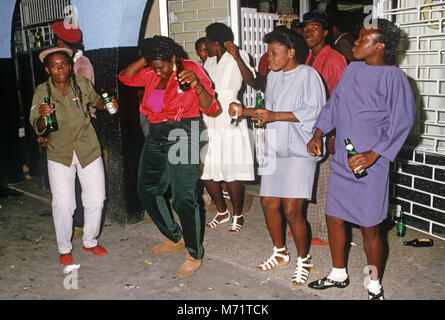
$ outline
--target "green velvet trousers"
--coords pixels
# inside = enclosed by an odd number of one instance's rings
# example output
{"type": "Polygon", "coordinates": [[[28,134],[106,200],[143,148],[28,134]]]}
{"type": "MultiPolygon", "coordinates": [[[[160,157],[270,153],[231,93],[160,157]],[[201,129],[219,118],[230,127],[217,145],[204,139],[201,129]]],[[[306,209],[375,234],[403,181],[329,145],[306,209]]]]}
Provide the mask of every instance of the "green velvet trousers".
{"type": "Polygon", "coordinates": [[[177,121],[170,120],[155,124],[150,124],[149,132],[142,150],[139,164],[137,192],[142,205],[163,235],[174,242],[178,242],[183,234],[186,250],[196,259],[202,259],[204,252],[202,241],[202,227],[199,206],[197,199],[196,187],[200,172],[200,152],[205,143],[200,139],[204,125],[201,118],[190,118],[177,121]],[[171,186],[172,206],[180,221],[181,227],[175,222],[165,196],[169,186],[171,186]]]}

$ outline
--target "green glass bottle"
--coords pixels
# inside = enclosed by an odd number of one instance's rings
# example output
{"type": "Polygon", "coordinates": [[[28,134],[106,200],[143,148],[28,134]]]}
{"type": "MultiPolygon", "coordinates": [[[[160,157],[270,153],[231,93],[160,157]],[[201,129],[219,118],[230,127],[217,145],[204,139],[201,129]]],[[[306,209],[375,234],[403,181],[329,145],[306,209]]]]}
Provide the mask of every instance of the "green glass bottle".
{"type": "MultiPolygon", "coordinates": [[[[254,109],[256,110],[265,109],[264,103],[263,99],[262,94],[261,92],[257,92],[256,99],[256,103],[254,109]]],[[[259,125],[257,124],[262,121],[260,120],[255,120],[254,122],[254,126],[257,128],[265,128],[265,124],[259,125]]]]}
{"type": "MultiPolygon", "coordinates": [[[[55,109],[54,109],[52,113],[48,116],[45,117],[46,125],[46,132],[51,132],[56,131],[58,130],[58,126],[55,109]]],[[[50,105],[50,99],[51,98],[47,97],[45,98],[44,99],[44,103],[48,105],[50,105]]]]}
{"type": "Polygon", "coordinates": [[[397,219],[397,233],[396,233],[398,237],[404,237],[406,233],[406,227],[405,220],[403,212],[401,212],[399,217],[397,219]]]}
{"type": "MultiPolygon", "coordinates": [[[[348,154],[348,158],[349,158],[354,155],[358,154],[351,142],[352,141],[348,138],[345,138],[344,140],[348,154]]],[[[366,169],[365,168],[359,171],[354,171],[354,174],[357,179],[365,177],[368,174],[366,169]]]]}

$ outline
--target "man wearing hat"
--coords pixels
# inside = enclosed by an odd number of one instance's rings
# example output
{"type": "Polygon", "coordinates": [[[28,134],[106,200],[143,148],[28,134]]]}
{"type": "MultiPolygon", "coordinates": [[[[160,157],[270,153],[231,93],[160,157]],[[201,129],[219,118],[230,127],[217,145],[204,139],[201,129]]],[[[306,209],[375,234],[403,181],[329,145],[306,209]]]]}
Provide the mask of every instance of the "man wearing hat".
{"type": "MultiPolygon", "coordinates": [[[[347,64],[345,57],[331,47],[325,42],[328,35],[328,24],[326,15],[322,12],[317,10],[303,14],[303,34],[310,51],[305,64],[311,66],[319,72],[326,86],[329,96],[332,94],[347,64]]],[[[334,146],[335,137],[332,133],[331,136],[327,136],[327,146],[328,154],[324,159],[319,162],[318,175],[316,186],[316,195],[315,202],[308,202],[307,217],[308,221],[311,225],[312,237],[311,243],[315,245],[328,245],[327,229],[325,219],[325,206],[327,185],[331,164],[332,155],[335,151],[334,146]]]]}
{"type": "MultiPolygon", "coordinates": [[[[82,76],[88,79],[94,86],[94,69],[89,59],[83,55],[82,33],[80,29],[75,25],[60,21],[52,24],[51,28],[55,34],[54,45],[59,48],[67,48],[73,51],[74,73],[77,76],[82,76]]],[[[76,203],[77,207],[73,217],[74,230],[73,239],[80,237],[83,233],[84,216],[82,203],[80,195],[81,193],[80,182],[76,178],[76,203]]],[[[95,108],[90,106],[89,110],[91,118],[91,122],[97,134],[98,131],[96,121],[95,108]]]]}

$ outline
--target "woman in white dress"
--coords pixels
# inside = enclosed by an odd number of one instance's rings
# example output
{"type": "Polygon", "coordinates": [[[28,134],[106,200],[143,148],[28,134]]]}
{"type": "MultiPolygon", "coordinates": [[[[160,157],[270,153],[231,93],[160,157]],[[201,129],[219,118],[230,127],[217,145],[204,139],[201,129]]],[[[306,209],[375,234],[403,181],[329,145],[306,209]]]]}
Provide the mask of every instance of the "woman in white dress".
{"type": "Polygon", "coordinates": [[[239,232],[244,222],[242,211],[243,189],[240,181],[254,181],[254,165],[252,145],[249,136],[248,128],[246,119],[241,119],[231,125],[231,118],[228,113],[229,104],[233,102],[239,103],[238,95],[244,80],[248,85],[252,85],[255,75],[255,71],[249,64],[249,58],[246,52],[237,48],[233,43],[234,36],[230,28],[222,23],[213,23],[206,27],[206,46],[209,58],[205,62],[204,67],[213,82],[221,108],[220,112],[212,116],[203,115],[204,121],[208,130],[208,145],[203,161],[204,165],[201,178],[208,192],[218,209],[218,213],[211,222],[206,225],[208,229],[216,228],[220,223],[230,222],[231,214],[227,207],[221,192],[220,182],[226,182],[227,187],[233,207],[233,220],[228,232],[239,232]]]}
{"type": "Polygon", "coordinates": [[[297,264],[292,280],[293,285],[302,285],[307,281],[311,264],[307,249],[307,223],[303,215],[303,206],[305,199],[311,199],[316,163],[320,158],[311,158],[306,151],[306,144],[312,136],[312,129],[317,117],[326,101],[324,86],[321,78],[315,69],[304,64],[308,49],[303,37],[294,31],[287,29],[276,29],[264,37],[264,42],[268,44],[268,60],[271,71],[268,75],[265,96],[265,109],[259,110],[244,108],[240,105],[232,104],[229,110],[230,114],[234,114],[233,107],[237,107],[240,116],[252,116],[252,120],[260,120],[260,125],[266,123],[264,163],[260,168],[261,180],[260,194],[262,207],[270,236],[274,246],[272,256],[257,267],[258,271],[267,271],[289,263],[289,254],[284,241],[282,226],[283,215],[291,230],[298,253],[297,264]]]}

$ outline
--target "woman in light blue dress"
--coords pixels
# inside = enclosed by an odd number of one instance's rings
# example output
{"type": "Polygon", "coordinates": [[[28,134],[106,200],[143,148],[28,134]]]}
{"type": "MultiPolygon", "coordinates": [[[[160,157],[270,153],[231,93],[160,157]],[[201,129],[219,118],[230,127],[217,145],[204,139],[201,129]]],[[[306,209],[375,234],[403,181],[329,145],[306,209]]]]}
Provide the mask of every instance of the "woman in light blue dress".
{"type": "Polygon", "coordinates": [[[317,72],[311,67],[304,65],[308,50],[303,37],[290,29],[278,29],[266,35],[263,40],[268,44],[269,63],[271,70],[267,79],[267,87],[265,93],[265,110],[257,110],[245,108],[238,104],[232,104],[229,113],[234,116],[236,107],[240,116],[252,116],[252,120],[260,120],[260,125],[266,122],[264,162],[258,171],[261,176],[261,187],[260,192],[261,202],[267,225],[274,247],[274,252],[272,256],[258,267],[258,271],[265,271],[289,263],[289,255],[283,240],[281,205],[285,217],[293,234],[298,253],[297,266],[292,281],[294,285],[304,284],[307,280],[311,266],[310,257],[307,253],[307,233],[306,222],[302,214],[302,210],[304,201],[311,198],[317,159],[308,155],[306,151],[306,145],[312,136],[312,128],[320,112],[326,101],[326,96],[323,83],[317,72]]]}

